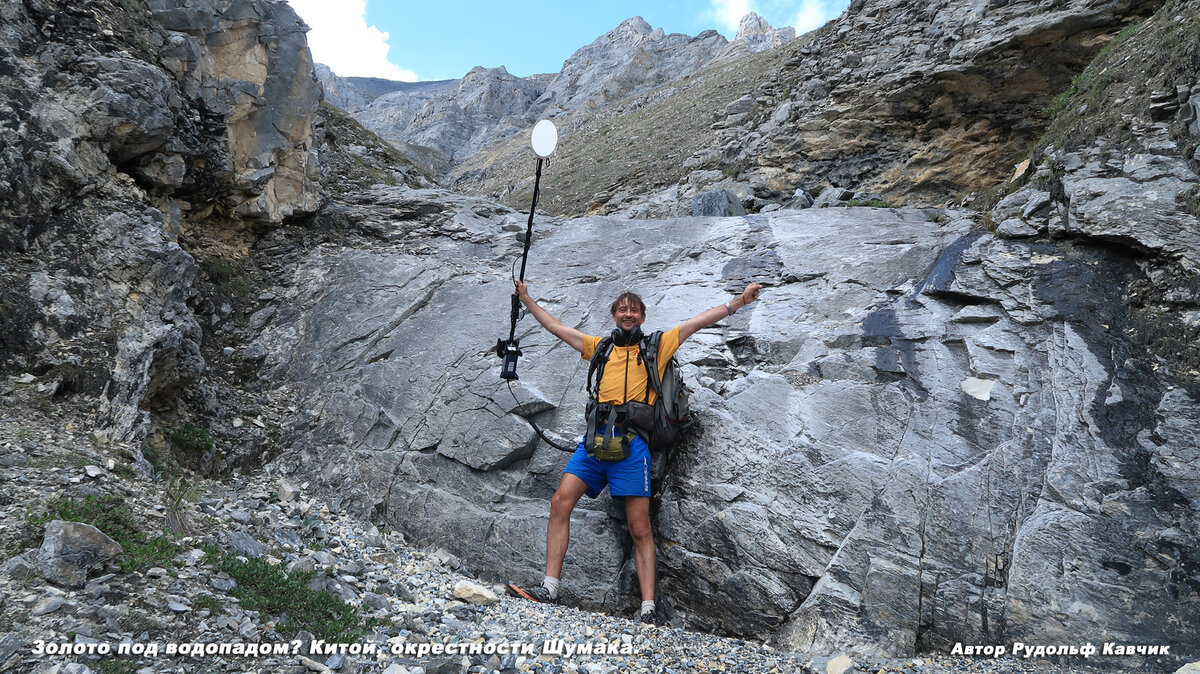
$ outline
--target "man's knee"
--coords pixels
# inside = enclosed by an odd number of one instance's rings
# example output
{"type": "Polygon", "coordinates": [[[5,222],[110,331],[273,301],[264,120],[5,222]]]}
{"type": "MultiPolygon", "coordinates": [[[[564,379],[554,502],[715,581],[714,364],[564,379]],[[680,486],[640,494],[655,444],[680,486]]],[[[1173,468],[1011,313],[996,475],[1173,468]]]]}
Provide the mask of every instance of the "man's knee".
{"type": "Polygon", "coordinates": [[[551,517],[569,517],[578,500],[578,499],[564,490],[560,489],[551,497],[551,517]]]}
{"type": "Polygon", "coordinates": [[[652,527],[649,518],[646,518],[633,518],[628,521],[629,532],[635,542],[653,541],[652,527]]]}

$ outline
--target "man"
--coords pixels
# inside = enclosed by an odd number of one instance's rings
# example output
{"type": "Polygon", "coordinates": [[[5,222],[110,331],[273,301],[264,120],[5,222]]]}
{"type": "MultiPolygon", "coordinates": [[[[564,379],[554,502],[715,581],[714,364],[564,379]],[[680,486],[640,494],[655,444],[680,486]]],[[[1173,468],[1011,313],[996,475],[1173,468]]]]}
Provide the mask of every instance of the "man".
{"type": "MultiPolygon", "coordinates": [[[[642,599],[639,619],[644,623],[659,624],[654,598],[656,556],[650,520],[650,471],[649,450],[644,440],[625,428],[601,428],[596,434],[603,432],[627,453],[625,457],[609,455],[609,442],[600,446],[585,434],[591,448],[581,441],[568,463],[551,503],[547,535],[545,576],[542,585],[525,591],[510,583],[509,592],[537,601],[552,603],[557,601],[563,564],[569,540],[570,515],[584,492],[595,499],[607,484],[612,497],[625,500],[628,526],[635,548],[635,562],[642,599]],[[597,458],[596,453],[604,454],[606,459],[597,458]]],[[[619,296],[609,309],[616,328],[613,332],[614,345],[605,365],[598,389],[598,402],[623,405],[631,401],[654,402],[655,392],[649,386],[646,367],[637,357],[641,338],[640,327],[646,319],[645,305],[638,295],[628,292],[619,296]]],[[[656,360],[660,377],[679,345],[701,329],[711,325],[757,299],[761,285],[751,282],[743,293],[729,302],[704,311],[662,335],[656,360]]],[[[590,360],[602,338],[585,334],[560,322],[531,299],[526,283],[514,278],[516,296],[544,328],[579,352],[584,360],[590,360]]]]}

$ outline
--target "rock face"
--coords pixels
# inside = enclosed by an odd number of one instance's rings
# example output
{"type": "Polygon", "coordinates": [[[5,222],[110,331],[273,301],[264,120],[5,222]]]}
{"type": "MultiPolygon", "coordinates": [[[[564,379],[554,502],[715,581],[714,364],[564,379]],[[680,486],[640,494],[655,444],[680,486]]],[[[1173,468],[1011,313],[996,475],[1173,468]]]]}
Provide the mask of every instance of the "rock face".
{"type": "Polygon", "coordinates": [[[166,0],[152,0],[148,4],[156,21],[167,30],[168,48],[163,51],[164,62],[186,95],[202,98],[208,111],[223,122],[231,182],[239,203],[235,215],[277,224],[291,215],[314,212],[320,203],[315,184],[317,166],[313,127],[321,90],[316,81],[305,37],[306,27],[287,4],[257,0],[198,0],[182,3],[166,0]]]}
{"type": "MultiPolygon", "coordinates": [[[[568,324],[594,334],[605,331],[609,299],[629,285],[648,298],[651,327],[668,327],[726,299],[751,279],[769,284],[759,305],[693,337],[679,352],[704,428],[667,461],[656,518],[662,594],[674,614],[701,628],[745,635],[771,633],[787,649],[894,654],[1039,635],[1106,634],[1112,638],[1195,642],[1200,598],[1189,580],[1198,506],[1183,465],[1192,451],[1187,430],[1200,420],[1200,398],[1174,376],[1155,372],[1153,356],[1126,334],[1132,322],[1121,289],[1142,275],[1132,255],[1083,243],[1010,241],[976,231],[962,213],[878,209],[813,209],[739,218],[665,220],[652,229],[616,217],[540,222],[527,277],[539,302],[568,324]]],[[[519,245],[488,236],[496,228],[520,229],[519,217],[498,213],[482,218],[468,202],[443,210],[439,218],[463,228],[453,236],[428,239],[381,213],[379,234],[388,247],[315,254],[297,267],[286,306],[262,337],[268,375],[305,392],[294,434],[296,453],[276,463],[348,508],[388,520],[417,540],[446,547],[484,574],[539,576],[549,498],[567,457],[537,440],[527,418],[561,439],[580,432],[584,362],[526,318],[518,332],[525,354],[514,396],[502,385],[490,343],[507,330],[508,266],[519,245]]],[[[572,602],[620,610],[635,592],[631,547],[618,512],[605,498],[583,502],[575,517],[563,588],[572,602]]],[[[411,197],[393,193],[359,196],[359,206],[421,210],[411,197]]]]}
{"type": "Polygon", "coordinates": [[[752,93],[753,112],[729,111],[721,124],[721,163],[743,166],[740,180],[790,194],[800,186],[814,193],[829,186],[881,194],[887,200],[913,205],[948,203],[947,194],[965,195],[992,187],[1011,174],[1012,157],[1029,145],[1039,131],[1038,109],[1067,88],[1075,74],[1125,25],[1145,17],[1164,3],[1132,0],[1060,2],[1050,11],[1041,2],[939,3],[917,5],[887,1],[854,3],[844,15],[816,32],[811,41],[752,93]]]}
{"type": "Polygon", "coordinates": [[[320,89],[315,81],[301,23],[285,3],[240,0],[236,2],[150,3],[147,8],[93,1],[86,9],[62,2],[7,4],[0,10],[0,120],[0,277],[0,306],[4,314],[2,368],[7,373],[31,372],[57,399],[83,394],[100,400],[99,428],[126,439],[145,435],[149,409],[167,408],[202,373],[201,328],[189,303],[195,296],[196,262],[179,244],[180,233],[200,234],[214,226],[277,225],[290,216],[313,212],[318,206],[313,130],[320,89]]]}

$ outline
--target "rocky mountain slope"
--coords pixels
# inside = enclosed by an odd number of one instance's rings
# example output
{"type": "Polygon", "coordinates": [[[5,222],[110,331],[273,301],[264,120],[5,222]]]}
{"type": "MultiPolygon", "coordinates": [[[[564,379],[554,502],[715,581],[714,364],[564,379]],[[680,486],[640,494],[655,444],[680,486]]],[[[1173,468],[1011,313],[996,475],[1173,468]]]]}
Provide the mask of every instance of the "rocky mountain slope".
{"type": "MultiPolygon", "coordinates": [[[[560,187],[553,212],[567,214],[620,212],[655,217],[690,214],[691,196],[707,189],[731,189],[755,211],[771,203],[786,203],[801,189],[815,196],[831,188],[893,204],[917,206],[956,204],[986,194],[1009,176],[1049,121],[1040,113],[1121,28],[1155,10],[1159,2],[1046,2],[935,3],[855,2],[844,15],[801,39],[783,45],[773,59],[745,66],[753,70],[750,79],[730,82],[718,75],[728,64],[638,98],[615,110],[598,110],[569,119],[561,136],[573,167],[612,163],[622,168],[595,178],[579,174],[560,187]],[[687,126],[694,141],[680,154],[672,128],[687,126]],[[671,120],[666,129],[657,129],[646,120],[671,120]],[[632,109],[642,110],[637,120],[626,114],[632,109]]],[[[527,176],[528,168],[519,160],[522,142],[516,137],[479,155],[453,173],[457,188],[518,204],[523,195],[510,190],[527,176]]]]}
{"type": "Polygon", "coordinates": [[[395,144],[420,146],[436,153],[432,166],[444,173],[490,143],[526,130],[538,119],[554,118],[574,109],[593,109],[678,79],[709,63],[772,48],[794,37],[793,28],[775,29],[755,14],[746,15],[733,42],[710,30],[694,37],[654,29],[641,17],[631,18],[568,57],[559,73],[516,78],[504,68],[475,67],[459,81],[412,84],[382,95],[358,94],[353,81],[330,74],[321,79],[327,90],[338,92],[334,104],[341,104],[368,128],[395,144]]]}
{"type": "MultiPolygon", "coordinates": [[[[662,608],[675,626],[663,631],[589,613],[635,606],[637,586],[623,514],[608,498],[583,502],[564,576],[565,595],[580,611],[528,606],[462,587],[540,576],[548,501],[566,457],[536,439],[530,421],[569,442],[580,430],[582,361],[526,318],[518,325],[524,355],[514,387],[503,386],[492,346],[506,332],[510,278],[526,216],[490,199],[435,189],[429,175],[336,108],[322,107],[301,25],[285,4],[265,0],[149,4],[36,2],[0,6],[0,667],[14,671],[993,671],[990,659],[942,663],[958,644],[1052,647],[1056,655],[994,665],[996,671],[1171,671],[1200,657],[1200,14],[1196,1],[939,4],[933,16],[921,9],[859,2],[833,26],[781,48],[732,59],[680,82],[595,110],[610,133],[644,122],[654,105],[680,95],[703,107],[701,80],[778,84],[804,69],[804,49],[857,82],[860,69],[904,98],[942,102],[916,117],[878,115],[877,131],[862,136],[866,108],[792,107],[765,133],[771,91],[738,104],[740,120],[718,119],[714,135],[758,128],[712,154],[680,146],[735,191],[754,174],[762,213],[649,220],[621,216],[538,217],[527,277],[536,298],[567,323],[596,334],[606,329],[607,302],[634,286],[651,304],[649,326],[669,328],[757,279],[762,302],[701,332],[679,351],[703,426],[670,454],[657,458],[655,517],[662,608]],[[856,176],[845,191],[959,200],[963,156],[979,166],[995,204],[984,208],[767,208],[772,199],[768,156],[785,135],[845,152],[792,165],[793,175],[856,176]],[[363,644],[534,643],[556,635],[639,652],[587,660],[290,653],[311,638],[363,644]],[[228,654],[121,659],[86,652],[106,643],[269,644],[266,660],[228,654]],[[975,85],[1018,74],[1013,88],[1059,68],[1037,54],[1061,56],[1061,75],[1046,76],[1046,98],[1011,106],[1005,127],[975,85]],[[1005,132],[953,143],[956,125],[975,114],[1005,132]],[[910,36],[913,47],[886,67],[885,34],[910,36]],[[915,160],[896,149],[927,141],[957,150],[915,160]],[[1022,164],[992,177],[990,142],[1022,164]],[[36,640],[71,646],[71,656],[35,654],[36,640]],[[1086,658],[1057,647],[1116,646],[1086,658]],[[1046,128],[1025,154],[1011,144],[1046,128]]],[[[642,173],[636,162],[592,210],[642,205],[642,217],[716,184],[642,173]]],[[[546,170],[543,200],[582,194],[587,165],[566,136],[546,170]]],[[[679,139],[692,122],[668,116],[679,139]]]]}

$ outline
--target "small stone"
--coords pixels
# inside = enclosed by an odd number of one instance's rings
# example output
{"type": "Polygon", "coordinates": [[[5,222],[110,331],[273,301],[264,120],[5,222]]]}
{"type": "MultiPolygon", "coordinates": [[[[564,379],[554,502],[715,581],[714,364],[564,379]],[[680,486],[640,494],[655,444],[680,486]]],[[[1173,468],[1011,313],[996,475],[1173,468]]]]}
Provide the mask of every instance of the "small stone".
{"type": "Polygon", "coordinates": [[[284,479],[280,479],[277,484],[277,492],[280,503],[288,503],[294,501],[298,495],[298,489],[293,485],[284,479]]]}
{"type": "Polygon", "coordinates": [[[991,380],[968,377],[961,382],[961,387],[963,391],[975,398],[985,401],[990,400],[992,389],[996,380],[991,380]]]}
{"type": "Polygon", "coordinates": [[[853,661],[847,656],[843,654],[836,657],[829,661],[826,666],[826,674],[842,674],[855,665],[853,661]]]}
{"type": "Polygon", "coordinates": [[[236,581],[230,578],[223,578],[215,577],[210,579],[209,583],[213,588],[224,592],[228,592],[236,586],[236,581]]]}
{"type": "Polygon", "coordinates": [[[390,602],[386,597],[372,592],[365,592],[362,598],[364,603],[374,609],[379,610],[390,610],[391,607],[390,602]]]}
{"type": "Polygon", "coordinates": [[[36,617],[48,614],[53,612],[64,606],[66,602],[63,598],[55,596],[48,596],[38,601],[31,611],[31,616],[36,617]]]}
{"type": "Polygon", "coordinates": [[[268,551],[265,547],[248,534],[244,532],[236,532],[230,535],[229,547],[236,553],[256,558],[264,556],[268,551]]]}
{"type": "Polygon", "coordinates": [[[99,477],[104,474],[105,471],[99,466],[89,464],[84,467],[85,472],[88,478],[95,478],[99,477]]]}
{"type": "Polygon", "coordinates": [[[179,613],[190,612],[192,608],[180,602],[176,601],[169,601],[167,607],[172,611],[179,613]]]}
{"type": "Polygon", "coordinates": [[[327,672],[331,671],[330,668],[323,664],[315,661],[302,655],[298,656],[299,662],[311,671],[316,672],[327,672]]]}
{"type": "Polygon", "coordinates": [[[454,587],[454,597],[472,604],[483,606],[490,606],[495,604],[499,601],[497,595],[490,590],[480,585],[464,579],[457,582],[454,587]]]}

